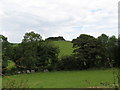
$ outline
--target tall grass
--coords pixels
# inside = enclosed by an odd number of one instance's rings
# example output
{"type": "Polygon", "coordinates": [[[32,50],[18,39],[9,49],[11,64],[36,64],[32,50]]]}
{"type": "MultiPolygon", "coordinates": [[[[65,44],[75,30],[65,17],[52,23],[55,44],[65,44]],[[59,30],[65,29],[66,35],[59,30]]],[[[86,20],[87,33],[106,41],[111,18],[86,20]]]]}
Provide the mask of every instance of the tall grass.
{"type": "Polygon", "coordinates": [[[120,90],[120,67],[118,70],[118,76],[117,74],[118,82],[118,86],[119,90],[120,90]]]}
{"type": "Polygon", "coordinates": [[[120,90],[120,68],[117,69],[113,68],[113,73],[114,83],[113,83],[115,88],[119,88],[117,89],[120,90]]]}
{"type": "Polygon", "coordinates": [[[2,84],[2,86],[3,90],[7,90],[7,88],[29,88],[28,81],[29,80],[19,80],[19,81],[13,78],[9,78],[5,81],[6,82],[2,84]]]}

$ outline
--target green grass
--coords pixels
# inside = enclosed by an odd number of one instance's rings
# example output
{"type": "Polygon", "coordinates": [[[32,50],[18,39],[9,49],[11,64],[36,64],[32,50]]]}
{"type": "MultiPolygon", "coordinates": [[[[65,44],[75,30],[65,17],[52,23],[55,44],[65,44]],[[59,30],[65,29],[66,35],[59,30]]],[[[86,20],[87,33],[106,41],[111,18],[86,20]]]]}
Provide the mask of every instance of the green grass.
{"type": "Polygon", "coordinates": [[[13,79],[19,82],[19,81],[24,80],[28,80],[27,85],[29,85],[31,89],[32,88],[79,88],[94,87],[98,86],[99,87],[103,87],[105,86],[99,83],[108,83],[112,84],[113,83],[113,79],[112,70],[110,69],[108,70],[90,70],[86,71],[88,70],[78,71],[68,71],[52,72],[42,72],[38,73],[24,74],[11,76],[7,77],[3,77],[3,84],[5,87],[5,84],[9,82],[9,79],[13,79]]]}
{"type": "Polygon", "coordinates": [[[2,77],[0,75],[0,90],[3,90],[1,89],[2,87],[2,77]]]}
{"type": "Polygon", "coordinates": [[[63,56],[72,54],[72,53],[74,49],[72,48],[73,44],[69,41],[52,41],[55,45],[59,47],[60,52],[58,57],[61,58],[63,56]]]}

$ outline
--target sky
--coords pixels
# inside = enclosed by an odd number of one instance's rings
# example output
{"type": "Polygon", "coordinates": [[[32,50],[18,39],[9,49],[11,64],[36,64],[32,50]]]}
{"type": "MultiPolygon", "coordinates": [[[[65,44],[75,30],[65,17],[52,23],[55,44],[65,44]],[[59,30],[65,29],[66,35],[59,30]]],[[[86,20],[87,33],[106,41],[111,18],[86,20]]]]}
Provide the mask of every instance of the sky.
{"type": "Polygon", "coordinates": [[[110,36],[115,35],[117,38],[118,34],[118,1],[120,0],[0,0],[0,34],[1,34],[7,37],[9,42],[18,43],[22,41],[23,37],[26,32],[34,31],[35,33],[39,33],[42,37],[44,39],[49,37],[53,37],[62,36],[67,40],[71,40],[77,37],[81,34],[88,34],[97,37],[104,33],[110,36]]]}

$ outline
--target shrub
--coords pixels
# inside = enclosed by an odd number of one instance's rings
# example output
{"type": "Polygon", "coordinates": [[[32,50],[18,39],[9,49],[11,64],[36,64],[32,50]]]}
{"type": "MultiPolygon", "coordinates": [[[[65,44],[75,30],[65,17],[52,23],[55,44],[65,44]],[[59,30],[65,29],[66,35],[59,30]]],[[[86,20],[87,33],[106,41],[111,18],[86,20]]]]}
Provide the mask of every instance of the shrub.
{"type": "Polygon", "coordinates": [[[74,70],[78,69],[77,62],[74,56],[72,55],[68,56],[63,56],[62,58],[58,63],[58,69],[61,70],[74,70]]]}

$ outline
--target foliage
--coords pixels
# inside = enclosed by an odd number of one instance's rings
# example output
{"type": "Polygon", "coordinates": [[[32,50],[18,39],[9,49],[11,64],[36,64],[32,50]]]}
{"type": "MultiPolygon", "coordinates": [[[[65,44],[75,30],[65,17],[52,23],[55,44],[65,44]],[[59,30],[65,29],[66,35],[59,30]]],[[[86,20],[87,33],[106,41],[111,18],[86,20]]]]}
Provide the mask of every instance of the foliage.
{"type": "MultiPolygon", "coordinates": [[[[114,36],[109,37],[105,34],[103,34],[97,38],[94,37],[86,34],[82,34],[78,37],[77,38],[72,40],[72,44],[70,41],[62,41],[46,40],[42,40],[42,38],[40,34],[32,32],[28,32],[30,33],[25,33],[24,37],[21,43],[16,44],[12,44],[8,42],[6,37],[2,36],[3,48],[3,68],[6,68],[2,71],[6,70],[8,60],[13,60],[11,61],[15,62],[15,68],[16,66],[19,71],[27,70],[44,71],[45,69],[52,70],[78,70],[92,68],[103,68],[116,67],[120,66],[119,63],[119,55],[117,54],[119,50],[117,43],[117,39],[119,43],[119,39],[114,36]]],[[[58,37],[57,39],[60,38],[62,37],[58,37]]],[[[9,72],[9,71],[10,70],[6,71],[9,72]]]]}
{"type": "Polygon", "coordinates": [[[97,38],[95,38],[92,36],[84,34],[81,34],[80,36],[75,39],[73,39],[73,47],[76,48],[74,51],[76,58],[78,58],[80,63],[84,64],[83,65],[82,67],[86,68],[97,67],[102,67],[106,68],[111,67],[112,64],[113,67],[117,67],[118,60],[117,57],[117,38],[114,36],[108,37],[107,35],[103,34],[97,38]]]}
{"type": "Polygon", "coordinates": [[[119,90],[120,90],[120,34],[118,38],[118,42],[117,55],[118,55],[117,59],[118,71],[118,77],[117,75],[118,81],[118,86],[119,90]]]}
{"type": "Polygon", "coordinates": [[[34,31],[27,33],[25,33],[24,40],[23,38],[22,43],[26,43],[31,42],[41,41],[42,39],[41,35],[33,32],[34,31]]]}
{"type": "MultiPolygon", "coordinates": [[[[6,75],[10,75],[15,73],[15,71],[24,71],[28,70],[43,71],[47,69],[48,71],[57,70],[82,70],[92,68],[107,68],[112,67],[110,68],[116,67],[120,67],[120,59],[119,61],[120,55],[119,56],[120,46],[120,38],[117,39],[114,35],[110,37],[105,34],[103,34],[97,38],[94,37],[86,34],[82,34],[78,37],[77,38],[72,40],[72,43],[67,41],[66,40],[65,42],[63,37],[49,38],[45,40],[42,40],[42,38],[40,34],[32,32],[28,32],[30,33],[25,33],[25,35],[21,43],[17,44],[12,44],[7,41],[7,37],[0,35],[0,38],[2,42],[2,46],[3,67],[2,65],[3,70],[3,74],[6,73],[6,75]],[[13,62],[13,64],[10,65],[11,62],[13,62]],[[117,42],[118,40],[118,44],[117,42]]],[[[114,83],[109,83],[105,81],[102,81],[100,85],[106,86],[113,86],[110,84],[116,84],[114,83]]],[[[120,86],[120,75],[118,71],[117,78],[118,82],[118,86],[120,86]]],[[[14,83],[16,82],[12,83],[14,81],[8,81],[10,82],[10,86],[14,86],[16,84],[14,83]]],[[[91,84],[91,80],[83,80],[90,85],[91,84]]],[[[63,80],[68,77],[64,77],[66,78],[60,78],[63,79],[63,80]]],[[[19,84],[18,87],[21,85],[23,84],[19,84]]],[[[112,81],[115,81],[116,83],[116,79],[112,81]]],[[[75,78],[76,76],[75,74],[75,76],[73,75],[75,78]]],[[[102,79],[104,80],[106,77],[102,79]]],[[[7,85],[9,86],[9,82],[7,85]]]]}
{"type": "Polygon", "coordinates": [[[82,34],[71,42],[73,42],[73,47],[77,48],[74,50],[74,52],[76,57],[79,61],[79,63],[81,63],[84,68],[90,68],[95,66],[96,67],[102,62],[101,59],[101,54],[100,49],[101,47],[100,42],[96,41],[98,40],[96,39],[92,36],[84,34],[82,34]]]}
{"type": "Polygon", "coordinates": [[[36,66],[40,68],[38,69],[43,69],[41,70],[47,69],[52,70],[56,69],[56,65],[58,60],[58,55],[59,51],[58,47],[54,46],[54,44],[49,42],[42,42],[42,44],[40,45],[38,45],[37,50],[37,61],[36,66]]]}
{"type": "Polygon", "coordinates": [[[26,33],[23,40],[21,41],[23,42],[14,47],[14,51],[15,55],[14,59],[17,66],[20,70],[26,69],[24,70],[30,70],[34,69],[35,70],[42,71],[47,68],[50,69],[55,69],[56,65],[55,67],[57,61],[57,57],[59,56],[57,56],[59,52],[58,48],[49,42],[45,41],[43,41],[40,35],[36,33],[32,32],[28,33],[26,33]]]}
{"type": "Polygon", "coordinates": [[[117,62],[116,60],[117,64],[117,65],[120,69],[120,34],[118,38],[118,43],[117,54],[116,53],[117,57],[117,62]]]}
{"type": "Polygon", "coordinates": [[[80,68],[78,68],[79,66],[77,62],[77,61],[73,55],[68,55],[70,56],[63,56],[59,62],[58,65],[58,70],[76,70],[80,68]]]}
{"type": "Polygon", "coordinates": [[[118,64],[117,59],[117,38],[114,36],[108,37],[107,35],[103,34],[102,35],[98,37],[98,39],[101,43],[102,47],[102,56],[103,58],[102,59],[104,60],[105,64],[107,67],[110,67],[115,66],[113,67],[117,66],[117,62],[118,64]]]}
{"type": "Polygon", "coordinates": [[[45,40],[49,41],[65,41],[65,39],[61,36],[57,36],[59,37],[50,37],[45,40]]]}
{"type": "Polygon", "coordinates": [[[13,56],[13,54],[12,49],[13,51],[12,46],[7,40],[7,37],[6,37],[2,35],[0,35],[0,39],[2,43],[2,64],[3,72],[2,70],[3,74],[6,69],[8,65],[7,61],[8,63],[8,60],[11,60],[11,56],[13,56]]]}

